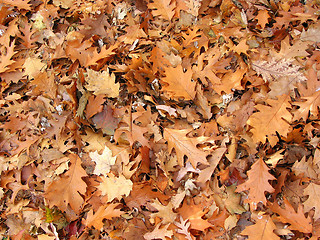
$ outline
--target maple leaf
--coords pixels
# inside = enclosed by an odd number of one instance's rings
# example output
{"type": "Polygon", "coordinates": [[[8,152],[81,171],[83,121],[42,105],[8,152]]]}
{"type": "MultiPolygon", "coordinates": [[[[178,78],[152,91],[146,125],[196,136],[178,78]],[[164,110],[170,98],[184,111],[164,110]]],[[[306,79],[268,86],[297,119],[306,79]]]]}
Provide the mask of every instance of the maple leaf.
{"type": "Polygon", "coordinates": [[[265,81],[266,82],[274,80],[281,77],[289,77],[290,80],[296,82],[300,81],[304,81],[308,80],[306,78],[299,70],[300,67],[291,63],[294,61],[291,59],[283,59],[279,60],[273,59],[269,62],[265,61],[256,61],[252,62],[252,67],[256,72],[262,76],[265,81]]]}
{"type": "Polygon", "coordinates": [[[252,165],[250,170],[247,173],[248,177],[247,181],[237,186],[236,192],[239,192],[248,190],[249,191],[248,198],[244,201],[246,202],[250,204],[252,210],[257,209],[257,205],[260,201],[261,202],[266,205],[266,201],[265,192],[269,192],[270,193],[274,192],[274,188],[269,184],[269,180],[275,180],[276,178],[268,172],[269,169],[261,158],[260,158],[252,165]]]}
{"type": "Polygon", "coordinates": [[[259,104],[254,107],[260,112],[253,113],[248,119],[247,124],[254,128],[249,131],[252,132],[254,141],[257,142],[262,141],[260,142],[265,143],[268,136],[270,142],[273,147],[277,141],[276,132],[285,137],[289,131],[289,126],[290,128],[289,122],[291,121],[292,117],[291,113],[286,109],[291,107],[289,102],[290,98],[288,95],[282,95],[276,100],[271,99],[267,99],[266,102],[269,106],[259,104]]]}
{"type": "Polygon", "coordinates": [[[294,230],[296,230],[305,233],[311,233],[312,231],[312,227],[311,220],[309,216],[306,218],[304,215],[303,207],[299,204],[297,212],[294,209],[290,203],[286,198],[284,198],[283,207],[281,207],[276,203],[274,203],[268,207],[272,210],[272,211],[279,214],[280,216],[278,219],[282,222],[286,223],[290,223],[289,229],[294,230]]]}
{"type": "Polygon", "coordinates": [[[193,100],[195,97],[196,93],[195,89],[196,83],[197,82],[192,79],[192,73],[193,75],[191,68],[189,68],[185,73],[183,70],[181,65],[179,65],[175,68],[173,67],[169,67],[165,69],[165,75],[167,76],[161,79],[163,82],[169,84],[163,86],[163,90],[168,92],[169,95],[174,99],[184,98],[186,100],[193,100]]]}
{"type": "Polygon", "coordinates": [[[116,158],[117,157],[113,157],[112,152],[106,145],[101,155],[97,152],[99,151],[90,152],[89,155],[91,158],[96,164],[93,174],[106,176],[106,174],[110,172],[111,166],[115,164],[116,158]]]}
{"type": "Polygon", "coordinates": [[[205,142],[209,137],[202,137],[190,138],[186,136],[192,129],[181,129],[183,130],[164,128],[164,139],[168,141],[168,146],[170,153],[174,147],[177,155],[179,165],[182,166],[184,165],[184,156],[188,156],[188,160],[192,164],[195,169],[198,163],[208,164],[206,157],[209,153],[207,153],[197,148],[197,144],[205,142]]]}
{"type": "Polygon", "coordinates": [[[103,221],[104,219],[108,219],[110,220],[114,217],[119,217],[120,215],[124,213],[119,209],[114,209],[121,204],[117,203],[112,203],[114,204],[101,205],[95,213],[93,213],[93,209],[92,209],[88,212],[87,217],[83,222],[87,227],[92,227],[92,226],[98,230],[101,230],[103,227],[103,221]]]}
{"type": "Polygon", "coordinates": [[[102,181],[98,187],[98,188],[103,196],[107,195],[107,202],[111,202],[112,200],[116,198],[120,201],[123,195],[128,196],[130,193],[132,189],[133,184],[131,180],[126,178],[122,175],[120,173],[119,177],[115,177],[115,175],[111,173],[110,173],[105,177],[101,177],[102,181]]]}
{"type": "Polygon", "coordinates": [[[148,8],[152,10],[153,17],[154,16],[160,16],[169,21],[171,21],[171,20],[175,14],[175,11],[176,5],[175,1],[169,0],[155,0],[151,3],[150,1],[148,4],[148,8]]]}
{"type": "Polygon", "coordinates": [[[313,208],[315,208],[314,218],[315,220],[320,218],[320,209],[319,205],[320,193],[320,185],[315,184],[311,182],[304,190],[304,195],[309,195],[308,200],[303,203],[305,212],[307,212],[311,210],[313,208]]]}
{"type": "Polygon", "coordinates": [[[69,156],[71,164],[68,171],[57,180],[52,182],[48,187],[45,192],[44,196],[48,202],[51,209],[54,205],[61,209],[65,212],[69,204],[72,209],[77,213],[79,213],[81,207],[84,202],[84,200],[80,194],[84,195],[86,190],[87,184],[81,179],[86,176],[87,176],[86,172],[81,166],[81,160],[78,156],[74,154],[70,154],[69,156]]]}
{"type": "Polygon", "coordinates": [[[108,97],[113,98],[118,97],[120,84],[119,83],[115,83],[115,76],[113,73],[109,74],[109,69],[106,71],[101,72],[92,70],[91,69],[87,69],[87,74],[86,80],[87,84],[85,86],[87,90],[92,91],[96,95],[103,94],[107,96],[108,97]]]}
{"type": "Polygon", "coordinates": [[[263,216],[258,216],[255,224],[253,225],[247,226],[241,233],[241,235],[246,235],[248,236],[248,240],[276,240],[281,239],[273,232],[276,228],[276,227],[269,215],[261,215],[263,216]]]}

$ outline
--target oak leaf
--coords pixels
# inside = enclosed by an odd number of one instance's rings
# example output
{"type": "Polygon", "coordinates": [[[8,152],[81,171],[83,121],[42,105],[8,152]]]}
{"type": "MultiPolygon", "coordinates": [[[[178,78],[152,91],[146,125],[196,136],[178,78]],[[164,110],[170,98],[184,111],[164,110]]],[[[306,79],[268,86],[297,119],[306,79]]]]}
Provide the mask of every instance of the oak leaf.
{"type": "Polygon", "coordinates": [[[118,205],[119,207],[119,203],[114,203],[116,204],[101,205],[95,213],[93,213],[93,209],[92,209],[88,212],[87,217],[84,222],[84,224],[88,227],[92,227],[92,226],[98,230],[101,230],[103,226],[103,221],[104,219],[108,219],[110,220],[114,217],[119,217],[123,212],[119,209],[115,209],[118,205]]]}
{"type": "Polygon", "coordinates": [[[19,1],[11,0],[1,0],[2,4],[8,5],[15,6],[19,9],[31,10],[29,9],[31,9],[31,5],[28,3],[31,1],[27,0],[17,0],[19,1]]]}
{"type": "Polygon", "coordinates": [[[29,57],[29,58],[26,59],[24,64],[23,66],[25,70],[25,74],[29,76],[29,79],[31,79],[33,78],[41,72],[43,72],[46,66],[46,63],[44,63],[40,60],[42,59],[34,58],[29,57]]]}
{"type": "Polygon", "coordinates": [[[267,10],[261,10],[257,13],[259,14],[255,17],[258,21],[258,24],[263,28],[265,28],[265,25],[269,22],[268,20],[270,17],[267,10]]]}
{"type": "Polygon", "coordinates": [[[318,91],[313,94],[314,95],[307,97],[305,97],[302,99],[307,101],[299,102],[293,102],[293,105],[299,106],[299,110],[298,108],[295,112],[294,110],[294,119],[292,120],[300,120],[301,117],[305,122],[308,118],[309,114],[310,111],[310,115],[315,116],[319,115],[318,114],[318,106],[320,106],[320,91],[318,91]]]}
{"type": "Polygon", "coordinates": [[[109,74],[109,69],[106,71],[101,72],[92,70],[91,69],[87,69],[87,74],[88,74],[85,80],[86,80],[87,84],[85,85],[87,90],[91,91],[96,95],[103,94],[107,96],[108,97],[113,98],[118,97],[120,84],[119,83],[115,83],[115,76],[113,73],[109,74]]]}
{"type": "Polygon", "coordinates": [[[248,198],[244,201],[250,204],[251,208],[251,209],[255,210],[257,207],[257,203],[261,202],[266,205],[266,201],[265,192],[269,192],[270,193],[274,192],[274,188],[270,185],[269,180],[275,180],[276,178],[268,172],[269,169],[262,159],[261,158],[255,162],[251,167],[251,168],[247,173],[248,177],[247,181],[237,186],[236,192],[239,192],[248,190],[249,191],[248,198]]]}
{"type": "Polygon", "coordinates": [[[13,41],[9,46],[9,43],[5,45],[7,46],[1,46],[0,49],[0,54],[1,52],[0,59],[0,73],[2,73],[10,70],[10,65],[11,65],[16,62],[13,59],[12,61],[13,56],[18,52],[14,51],[15,45],[13,41]]]}
{"type": "Polygon", "coordinates": [[[168,92],[169,96],[177,100],[180,98],[184,98],[186,100],[193,100],[195,97],[196,93],[195,89],[196,83],[197,82],[192,79],[192,73],[193,75],[191,68],[189,68],[185,73],[183,70],[181,65],[179,65],[175,68],[173,67],[169,67],[165,69],[165,75],[167,76],[161,79],[164,83],[168,84],[163,86],[163,90],[168,92]]]}
{"type": "Polygon", "coordinates": [[[109,173],[107,177],[101,177],[102,181],[98,187],[98,188],[103,196],[107,195],[107,202],[111,202],[112,200],[116,198],[120,201],[123,195],[128,196],[130,193],[132,189],[133,184],[131,180],[126,178],[122,175],[120,173],[119,177],[117,177],[111,173],[109,173]]]}
{"type": "Polygon", "coordinates": [[[95,114],[99,113],[103,111],[103,104],[105,101],[105,96],[103,95],[94,96],[96,95],[90,95],[92,96],[89,96],[87,105],[86,106],[86,116],[88,119],[95,115],[95,114]]]}
{"type": "Polygon", "coordinates": [[[165,206],[159,202],[158,198],[157,200],[152,203],[151,204],[152,207],[156,208],[158,212],[157,213],[153,213],[150,215],[151,219],[150,218],[151,223],[153,223],[155,218],[158,217],[162,219],[162,223],[164,224],[171,223],[175,220],[177,214],[173,212],[173,204],[170,202],[165,206]]]}
{"type": "Polygon", "coordinates": [[[158,223],[152,232],[146,233],[144,236],[145,239],[148,240],[160,239],[165,240],[168,238],[170,239],[173,234],[173,232],[172,230],[168,230],[168,228],[170,224],[165,225],[164,227],[160,228],[161,224],[162,223],[158,223]]]}
{"type": "Polygon", "coordinates": [[[247,124],[253,127],[251,130],[253,139],[256,142],[260,142],[265,143],[267,138],[273,147],[275,145],[278,139],[276,136],[276,132],[285,137],[289,131],[290,124],[288,123],[291,121],[292,117],[291,113],[286,109],[291,107],[289,102],[290,98],[288,95],[281,95],[277,100],[269,99],[265,102],[270,106],[259,104],[254,107],[260,112],[253,113],[248,119],[247,124]]]}
{"type": "Polygon", "coordinates": [[[184,165],[184,156],[188,156],[188,160],[192,164],[195,169],[198,163],[209,164],[206,158],[209,153],[206,152],[197,148],[197,144],[205,142],[209,137],[202,137],[190,138],[186,136],[192,129],[181,129],[183,130],[164,128],[164,139],[168,141],[168,146],[170,153],[174,147],[178,160],[179,165],[182,166],[184,165]]]}
{"type": "Polygon", "coordinates": [[[103,110],[92,117],[92,122],[95,124],[96,128],[101,129],[103,133],[109,135],[113,135],[118,125],[119,121],[119,119],[114,116],[114,109],[112,105],[110,104],[108,104],[103,106],[103,110]]]}
{"type": "Polygon", "coordinates": [[[274,203],[268,207],[272,210],[272,211],[280,215],[279,220],[284,223],[290,223],[289,229],[299,231],[303,233],[311,233],[312,231],[312,227],[311,220],[309,216],[306,218],[304,215],[303,207],[299,204],[298,208],[296,213],[293,207],[287,199],[285,198],[283,203],[283,207],[281,207],[276,203],[274,203]]]}
{"type": "Polygon", "coordinates": [[[97,152],[99,151],[90,152],[89,155],[91,158],[96,164],[93,174],[106,176],[106,174],[110,172],[111,166],[115,164],[116,158],[117,157],[113,157],[112,152],[106,145],[101,155],[97,152]]]}
{"type": "Polygon", "coordinates": [[[263,215],[257,217],[256,224],[248,226],[241,232],[241,235],[248,235],[248,240],[276,240],[281,239],[273,232],[276,228],[277,227],[275,225],[270,217],[270,216],[263,215]]]}
{"type": "Polygon", "coordinates": [[[84,202],[84,200],[81,195],[85,195],[87,185],[82,178],[87,176],[86,172],[81,166],[81,160],[78,156],[74,154],[69,155],[71,165],[68,171],[57,180],[52,182],[48,187],[45,192],[44,197],[48,201],[50,209],[54,205],[64,211],[66,210],[69,204],[72,209],[77,213],[79,213],[80,208],[84,202]]]}
{"type": "Polygon", "coordinates": [[[318,23],[310,26],[306,32],[303,28],[303,30],[301,34],[301,40],[303,41],[307,41],[320,42],[320,24],[318,23]]]}
{"type": "Polygon", "coordinates": [[[184,220],[183,219],[180,215],[180,222],[175,221],[174,224],[179,228],[176,231],[177,233],[185,235],[185,238],[188,240],[194,240],[194,238],[190,233],[188,229],[190,226],[190,222],[188,222],[188,219],[184,220]]]}
{"type": "Polygon", "coordinates": [[[299,66],[293,64],[293,59],[286,59],[282,58],[281,60],[273,59],[270,61],[256,61],[252,62],[252,68],[260,75],[261,75],[265,82],[271,81],[281,77],[289,77],[290,80],[296,82],[303,81],[307,80],[305,76],[300,72],[299,71],[299,66]]]}
{"type": "Polygon", "coordinates": [[[159,16],[169,21],[171,21],[171,20],[175,14],[175,11],[176,5],[175,1],[167,0],[156,0],[151,3],[148,4],[149,9],[153,10],[152,11],[152,14],[154,17],[159,16]]]}
{"type": "Polygon", "coordinates": [[[320,185],[316,184],[311,182],[308,186],[308,187],[304,189],[304,195],[309,195],[308,199],[304,203],[304,208],[305,212],[307,212],[311,210],[313,208],[315,208],[314,219],[316,220],[320,218],[320,202],[319,204],[320,196],[320,185]]]}
{"type": "Polygon", "coordinates": [[[203,219],[203,216],[207,213],[209,209],[204,209],[204,207],[200,204],[196,205],[192,200],[190,205],[188,205],[185,200],[182,207],[177,210],[181,217],[186,220],[189,220],[190,224],[190,229],[196,229],[194,230],[204,231],[205,229],[213,226],[212,224],[208,222],[208,220],[203,219]]]}

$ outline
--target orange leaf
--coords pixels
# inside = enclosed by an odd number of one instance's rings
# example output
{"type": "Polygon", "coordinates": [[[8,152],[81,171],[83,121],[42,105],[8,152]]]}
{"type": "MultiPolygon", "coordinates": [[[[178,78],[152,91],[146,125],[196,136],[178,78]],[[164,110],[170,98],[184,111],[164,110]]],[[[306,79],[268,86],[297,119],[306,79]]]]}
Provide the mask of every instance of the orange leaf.
{"type": "Polygon", "coordinates": [[[85,194],[87,185],[81,178],[87,176],[86,172],[81,166],[81,160],[78,156],[74,154],[70,154],[69,158],[70,158],[71,165],[68,171],[61,178],[56,181],[53,181],[46,190],[44,196],[48,202],[51,209],[54,205],[64,211],[66,210],[69,204],[72,209],[77,213],[79,213],[80,208],[84,202],[83,197],[79,194],[85,194]]]}
{"type": "Polygon", "coordinates": [[[209,153],[207,153],[197,148],[197,144],[204,142],[209,138],[205,137],[190,138],[186,136],[191,130],[189,129],[181,129],[183,130],[165,128],[164,131],[164,137],[168,142],[168,146],[170,153],[174,147],[175,150],[177,155],[179,165],[183,167],[184,157],[184,156],[188,156],[188,162],[189,160],[195,169],[197,167],[197,163],[208,164],[206,157],[209,153]]]}
{"type": "Polygon", "coordinates": [[[243,235],[248,235],[248,240],[276,240],[280,239],[273,231],[277,228],[271,219],[270,216],[258,216],[257,221],[256,219],[256,224],[247,227],[240,233],[243,235]]]}
{"type": "Polygon", "coordinates": [[[175,13],[175,10],[176,6],[175,1],[167,0],[156,0],[152,3],[149,3],[148,5],[149,9],[152,9],[152,15],[156,17],[156,16],[160,16],[165,19],[170,21],[173,17],[175,13]]]}
{"type": "Polygon", "coordinates": [[[265,26],[268,22],[268,18],[270,18],[270,17],[267,10],[260,10],[257,16],[256,17],[257,21],[258,19],[258,24],[263,28],[265,28],[265,26]]]}
{"type": "Polygon", "coordinates": [[[179,98],[183,98],[186,100],[192,100],[195,98],[196,92],[195,90],[196,82],[192,80],[192,73],[193,75],[191,68],[189,68],[185,73],[183,70],[181,65],[179,65],[175,68],[171,67],[166,68],[165,73],[166,77],[162,78],[162,81],[168,84],[167,86],[163,86],[163,90],[168,92],[169,95],[174,99],[178,100],[179,98]]]}
{"type": "Polygon", "coordinates": [[[84,222],[84,224],[88,227],[94,227],[98,230],[101,230],[103,226],[103,221],[104,219],[108,219],[110,220],[114,217],[119,217],[123,212],[119,209],[115,209],[118,205],[119,207],[119,203],[115,203],[117,204],[109,204],[106,206],[103,205],[99,206],[99,208],[94,214],[92,209],[89,211],[86,219],[84,222]]]}
{"type": "Polygon", "coordinates": [[[298,205],[298,211],[296,212],[288,200],[285,197],[284,202],[284,208],[280,207],[277,203],[273,203],[269,208],[274,212],[279,214],[280,215],[279,220],[284,223],[290,223],[289,229],[294,230],[296,230],[305,233],[311,233],[312,231],[312,227],[311,220],[309,216],[306,218],[304,215],[304,213],[302,205],[298,205]]]}
{"type": "Polygon", "coordinates": [[[276,135],[276,132],[283,136],[287,135],[290,126],[288,122],[290,122],[292,118],[292,114],[286,109],[291,107],[289,102],[290,98],[288,95],[281,95],[277,100],[269,99],[266,102],[270,105],[268,106],[259,104],[254,107],[260,111],[251,115],[246,124],[252,125],[253,129],[251,129],[253,140],[257,142],[261,141],[263,143],[267,142],[266,141],[267,136],[272,147],[277,143],[278,139],[276,135]]]}
{"type": "Polygon", "coordinates": [[[259,202],[266,204],[266,201],[265,192],[269,192],[270,193],[274,192],[274,188],[269,184],[269,180],[275,180],[275,177],[268,172],[269,169],[262,159],[258,159],[252,166],[251,169],[247,172],[248,178],[248,180],[242,184],[238,185],[236,191],[237,192],[239,192],[247,190],[249,191],[248,198],[244,201],[249,203],[251,207],[251,209],[256,209],[259,202]]]}

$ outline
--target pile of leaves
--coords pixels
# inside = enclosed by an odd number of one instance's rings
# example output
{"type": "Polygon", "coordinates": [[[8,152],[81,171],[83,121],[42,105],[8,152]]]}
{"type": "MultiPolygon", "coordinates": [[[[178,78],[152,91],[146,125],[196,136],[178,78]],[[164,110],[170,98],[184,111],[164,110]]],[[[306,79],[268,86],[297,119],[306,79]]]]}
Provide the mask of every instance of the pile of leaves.
{"type": "Polygon", "coordinates": [[[41,240],[62,239],[247,239],[318,239],[320,232],[320,128],[318,107],[320,103],[320,2],[316,0],[299,1],[295,0],[104,0],[0,0],[0,173],[0,232],[3,239],[37,239],[41,240]]]}

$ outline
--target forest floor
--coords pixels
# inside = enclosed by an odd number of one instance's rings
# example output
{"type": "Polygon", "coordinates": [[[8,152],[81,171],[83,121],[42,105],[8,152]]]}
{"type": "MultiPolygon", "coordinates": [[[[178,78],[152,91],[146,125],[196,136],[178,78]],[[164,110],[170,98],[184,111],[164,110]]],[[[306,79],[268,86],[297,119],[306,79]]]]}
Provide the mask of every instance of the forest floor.
{"type": "Polygon", "coordinates": [[[21,240],[34,239],[44,240],[73,239],[179,239],[256,239],[263,240],[286,239],[318,239],[320,235],[320,128],[319,120],[320,91],[320,0],[314,0],[247,0],[99,0],[95,1],[75,0],[0,0],[0,7],[0,234],[3,239],[21,240]]]}

